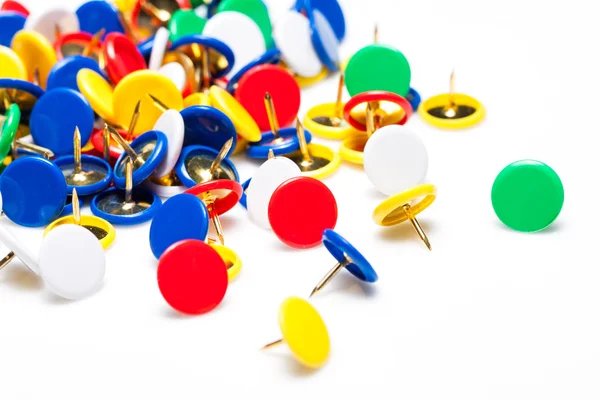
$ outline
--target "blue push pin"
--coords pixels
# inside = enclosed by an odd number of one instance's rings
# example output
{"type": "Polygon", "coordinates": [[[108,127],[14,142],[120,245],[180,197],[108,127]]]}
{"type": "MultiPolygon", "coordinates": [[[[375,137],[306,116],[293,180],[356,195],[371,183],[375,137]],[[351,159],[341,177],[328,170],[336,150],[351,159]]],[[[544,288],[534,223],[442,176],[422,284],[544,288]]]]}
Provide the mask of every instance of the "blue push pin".
{"type": "Polygon", "coordinates": [[[199,197],[189,194],[179,194],[168,199],[163,205],[152,220],[149,237],[150,245],[152,251],[157,260],[159,259],[165,251],[172,245],[182,240],[193,239],[205,242],[207,236],[210,222],[208,211],[204,203],[199,197]]]}
{"type": "Polygon", "coordinates": [[[112,32],[126,33],[120,20],[118,10],[113,4],[104,0],[91,0],[81,5],[76,11],[77,18],[78,18],[81,31],[93,34],[103,29],[105,30],[105,35],[112,32]]]}
{"type": "Polygon", "coordinates": [[[307,11],[311,30],[311,39],[316,53],[320,60],[330,71],[335,72],[339,70],[340,59],[339,58],[339,42],[333,29],[326,17],[317,9],[308,7],[307,11]]]}
{"type": "Polygon", "coordinates": [[[313,290],[310,297],[322,290],[326,284],[330,281],[344,268],[361,281],[372,283],[378,281],[378,276],[370,264],[358,250],[354,247],[345,239],[333,230],[328,229],[323,232],[323,243],[327,249],[338,262],[334,267],[317,285],[313,290]]]}
{"type": "Polygon", "coordinates": [[[28,227],[41,227],[47,225],[57,218],[62,213],[66,200],[66,183],[63,175],[59,168],[51,162],[43,158],[37,157],[23,157],[15,160],[8,165],[0,177],[0,191],[3,197],[3,210],[6,216],[16,224],[28,227]]]}
{"type": "MultiPolygon", "coordinates": [[[[280,129],[276,114],[273,99],[268,91],[265,95],[264,100],[271,131],[263,133],[260,141],[255,143],[251,143],[247,148],[246,152],[249,157],[257,159],[268,159],[271,150],[274,156],[279,156],[293,153],[301,149],[296,127],[292,127],[280,129]]],[[[305,132],[306,143],[310,143],[312,139],[312,135],[306,129],[305,132]]]]}
{"type": "Polygon", "coordinates": [[[65,156],[57,158],[54,162],[60,169],[65,177],[67,184],[67,193],[72,193],[74,187],[80,195],[84,196],[93,194],[102,191],[108,187],[112,181],[113,177],[112,169],[106,161],[100,158],[81,154],[81,136],[78,128],[76,127],[74,135],[74,156],[65,156]]]}
{"type": "Polygon", "coordinates": [[[47,81],[47,90],[50,90],[62,87],[71,89],[79,92],[77,81],[77,75],[80,70],[85,69],[90,69],[99,74],[108,80],[107,76],[99,66],[98,62],[91,58],[79,55],[71,55],[60,60],[54,65],[49,73],[47,81]]]}
{"type": "Polygon", "coordinates": [[[139,136],[129,145],[118,132],[108,125],[105,125],[111,136],[124,150],[114,166],[114,184],[117,188],[124,189],[126,185],[126,173],[125,169],[128,159],[132,160],[134,168],[132,176],[132,185],[137,186],[150,177],[161,163],[167,153],[168,140],[165,134],[159,131],[149,131],[139,136]]]}
{"type": "Polygon", "coordinates": [[[144,223],[152,219],[161,207],[162,202],[157,195],[144,189],[137,188],[133,189],[133,162],[128,156],[125,165],[125,189],[121,190],[116,188],[112,188],[100,193],[94,197],[90,206],[92,213],[96,216],[116,225],[132,225],[144,223]]]}
{"type": "MultiPolygon", "coordinates": [[[[42,88],[30,82],[24,80],[9,78],[0,78],[0,89],[9,89],[4,91],[6,100],[10,103],[15,103],[19,105],[22,117],[27,116],[31,110],[32,105],[46,92],[42,88]]],[[[6,112],[4,101],[0,101],[0,109],[6,112]]]]}
{"type": "Polygon", "coordinates": [[[219,152],[205,146],[189,146],[183,149],[175,169],[177,175],[180,180],[186,187],[191,188],[199,184],[218,179],[227,179],[239,182],[239,175],[237,170],[233,163],[226,157],[232,146],[233,140],[229,139],[219,152]]]}
{"type": "Polygon", "coordinates": [[[246,191],[248,188],[252,179],[253,178],[250,178],[247,180],[241,185],[243,190],[242,194],[240,198],[239,202],[246,210],[247,208],[246,191]]]}
{"type": "Polygon", "coordinates": [[[313,14],[315,10],[320,12],[328,22],[333,30],[339,42],[342,42],[346,33],[346,27],[345,18],[341,7],[337,0],[297,0],[295,6],[296,11],[309,15],[313,14]]]}
{"type": "Polygon", "coordinates": [[[237,88],[237,84],[244,74],[253,68],[260,65],[267,64],[277,64],[281,61],[282,55],[280,49],[274,48],[269,50],[259,57],[240,69],[234,76],[230,78],[227,84],[227,90],[233,95],[237,88]]]}
{"type": "Polygon", "coordinates": [[[81,135],[82,143],[88,143],[92,133],[94,124],[94,114],[88,102],[82,94],[74,90],[66,88],[59,88],[47,92],[35,103],[30,118],[30,130],[35,143],[51,150],[58,156],[73,154],[74,150],[72,136],[73,131],[78,127],[81,135]]]}
{"type": "Polygon", "coordinates": [[[19,31],[23,29],[26,21],[26,17],[16,12],[2,11],[4,12],[0,12],[0,45],[7,47],[11,46],[12,39],[15,34],[19,31]]]}
{"type": "Polygon", "coordinates": [[[234,125],[227,115],[215,108],[207,106],[190,106],[180,111],[184,121],[185,128],[184,147],[195,145],[207,146],[219,152],[230,139],[232,140],[232,146],[227,156],[231,155],[237,144],[237,134],[234,125]]]}
{"type": "Polygon", "coordinates": [[[421,101],[421,97],[419,93],[414,89],[409,87],[409,91],[405,98],[410,103],[413,110],[415,112],[417,111],[420,105],[421,101]]]}
{"type": "MultiPolygon", "coordinates": [[[[190,46],[200,48],[200,50],[207,50],[209,49],[221,55],[226,60],[227,64],[224,68],[213,71],[209,74],[214,78],[219,78],[228,74],[234,66],[235,60],[234,54],[230,47],[220,40],[201,35],[189,35],[180,38],[172,43],[171,48],[172,50],[176,50],[182,51],[182,48],[190,46]]],[[[196,62],[201,60],[192,60],[196,62]]]]}

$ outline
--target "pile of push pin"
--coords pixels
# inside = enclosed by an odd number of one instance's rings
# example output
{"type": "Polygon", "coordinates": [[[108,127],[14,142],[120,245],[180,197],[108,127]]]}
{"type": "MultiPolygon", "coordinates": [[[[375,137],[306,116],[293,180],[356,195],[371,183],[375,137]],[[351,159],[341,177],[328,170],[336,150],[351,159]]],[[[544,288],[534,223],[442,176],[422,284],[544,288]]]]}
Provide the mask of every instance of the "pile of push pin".
{"type": "MultiPolygon", "coordinates": [[[[87,1],[75,13],[62,9],[32,14],[20,3],[10,0],[3,2],[0,13],[0,108],[3,114],[0,135],[0,187],[3,215],[20,226],[47,227],[38,255],[21,244],[5,226],[0,226],[0,241],[13,251],[0,262],[0,270],[15,256],[43,279],[49,289],[66,299],[81,299],[94,293],[102,284],[105,268],[104,252],[117,237],[113,225],[132,225],[150,221],[150,249],[158,261],[158,286],[166,302],[177,311],[192,315],[209,312],[221,303],[230,282],[241,272],[241,259],[226,245],[219,217],[241,202],[253,224],[272,231],[285,244],[302,250],[323,244],[338,262],[313,291],[314,295],[344,268],[361,280],[374,283],[378,276],[364,257],[334,230],[338,216],[336,199],[321,179],[333,174],[343,161],[362,165],[374,188],[389,196],[373,213],[374,222],[384,227],[409,222],[430,250],[431,243],[415,217],[436,199],[436,186],[424,183],[428,167],[427,150],[419,136],[404,127],[416,112],[428,123],[441,128],[458,129],[472,127],[484,118],[484,108],[475,98],[455,92],[453,73],[449,93],[433,97],[420,104],[420,96],[411,86],[411,68],[403,53],[378,41],[361,49],[345,62],[339,62],[338,47],[345,35],[344,15],[336,0],[300,0],[272,26],[267,8],[261,0],[143,0],[87,1]],[[337,100],[311,108],[301,122],[298,116],[302,87],[312,85],[340,71],[337,100]],[[251,179],[242,184],[231,156],[236,154],[264,161],[251,179]],[[341,141],[339,151],[312,142],[313,135],[341,141]],[[79,213],[85,199],[90,199],[91,216],[79,213]],[[344,87],[352,98],[343,104],[344,87]],[[211,223],[216,237],[208,237],[211,223]]],[[[551,168],[540,162],[528,160],[512,163],[499,174],[492,188],[492,203],[499,218],[512,229],[531,232],[546,228],[559,214],[565,197],[560,179],[551,168]]],[[[299,361],[310,367],[322,367],[329,355],[329,336],[320,315],[305,299],[289,298],[281,305],[279,320],[284,338],[265,347],[285,341],[299,361]]]]}

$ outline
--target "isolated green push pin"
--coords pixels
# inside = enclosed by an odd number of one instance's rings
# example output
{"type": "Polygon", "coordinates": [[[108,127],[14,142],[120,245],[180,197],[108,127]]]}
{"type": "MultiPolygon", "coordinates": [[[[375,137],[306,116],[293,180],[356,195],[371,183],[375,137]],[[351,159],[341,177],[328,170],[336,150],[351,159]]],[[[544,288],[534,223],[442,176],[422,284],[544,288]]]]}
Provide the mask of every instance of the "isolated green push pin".
{"type": "Polygon", "coordinates": [[[257,24],[263,35],[265,40],[265,44],[267,49],[274,47],[274,44],[272,36],[272,26],[267,7],[262,0],[223,0],[217,8],[217,13],[229,11],[238,12],[247,16],[257,24]]]}
{"type": "Polygon", "coordinates": [[[19,126],[21,114],[17,104],[11,104],[7,109],[2,122],[0,125],[0,164],[4,163],[4,160],[11,150],[11,147],[15,139],[19,126]]]}
{"type": "Polygon", "coordinates": [[[564,190],[561,180],[554,170],[542,162],[533,160],[521,160],[513,163],[504,168],[497,177],[492,188],[492,205],[497,216],[506,226],[517,231],[526,232],[535,232],[547,228],[559,215],[564,202],[564,190]]]}
{"type": "Polygon", "coordinates": [[[181,9],[174,12],[173,15],[168,24],[168,29],[170,33],[170,40],[173,42],[185,36],[192,35],[201,34],[206,23],[206,19],[197,15],[194,10],[183,10],[181,9]]]}

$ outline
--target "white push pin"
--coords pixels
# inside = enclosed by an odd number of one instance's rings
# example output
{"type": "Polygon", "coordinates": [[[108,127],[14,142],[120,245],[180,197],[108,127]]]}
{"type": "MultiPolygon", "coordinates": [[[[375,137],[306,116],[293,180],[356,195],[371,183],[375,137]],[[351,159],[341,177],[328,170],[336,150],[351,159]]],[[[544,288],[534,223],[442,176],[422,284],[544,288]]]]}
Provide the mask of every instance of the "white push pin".
{"type": "Polygon", "coordinates": [[[187,77],[186,72],[183,66],[176,62],[171,62],[164,65],[159,68],[158,72],[164,75],[172,81],[180,92],[183,91],[187,82],[187,77]]]}
{"type": "Polygon", "coordinates": [[[285,157],[271,157],[260,166],[252,178],[246,192],[247,209],[251,220],[259,226],[265,229],[271,229],[268,214],[269,203],[274,192],[282,183],[289,179],[302,175],[301,171],[297,164],[285,157]]]}
{"type": "Polygon", "coordinates": [[[55,228],[46,235],[41,247],[39,257],[39,270],[42,278],[49,289],[59,296],[71,300],[77,300],[85,298],[95,293],[102,285],[104,278],[106,265],[103,247],[93,233],[81,226],[73,224],[65,224],[55,228]]]}
{"type": "Polygon", "coordinates": [[[19,258],[27,268],[28,267],[34,274],[39,275],[39,267],[33,252],[32,252],[8,230],[0,224],[0,240],[10,251],[5,257],[0,260],[0,270],[7,266],[15,257],[19,258]]]}
{"type": "Polygon", "coordinates": [[[428,171],[428,156],[426,148],[423,142],[415,133],[403,126],[397,125],[389,125],[379,129],[369,139],[364,149],[364,169],[369,179],[378,191],[390,196],[402,192],[423,182],[428,171]]]}
{"type": "Polygon", "coordinates": [[[208,20],[203,30],[202,34],[208,37],[214,38],[219,40],[226,44],[234,52],[235,64],[232,69],[227,75],[228,78],[232,77],[243,67],[266,52],[266,49],[264,37],[258,25],[250,18],[244,14],[238,12],[227,11],[216,14],[208,20]]]}
{"type": "Polygon", "coordinates": [[[283,59],[288,67],[295,72],[298,76],[309,78],[316,77],[322,70],[323,66],[314,48],[311,38],[311,30],[309,21],[304,15],[292,10],[286,13],[278,20],[273,32],[273,37],[277,46],[281,51],[283,59]]]}
{"type": "Polygon", "coordinates": [[[33,13],[27,18],[24,29],[36,31],[44,36],[53,44],[59,36],[69,33],[79,32],[79,21],[76,14],[64,8],[57,8],[41,13],[33,13]]]}
{"type": "Polygon", "coordinates": [[[149,59],[148,66],[148,70],[158,71],[163,64],[163,59],[165,55],[169,40],[170,33],[168,29],[164,27],[160,27],[155,34],[152,48],[149,59]]]}

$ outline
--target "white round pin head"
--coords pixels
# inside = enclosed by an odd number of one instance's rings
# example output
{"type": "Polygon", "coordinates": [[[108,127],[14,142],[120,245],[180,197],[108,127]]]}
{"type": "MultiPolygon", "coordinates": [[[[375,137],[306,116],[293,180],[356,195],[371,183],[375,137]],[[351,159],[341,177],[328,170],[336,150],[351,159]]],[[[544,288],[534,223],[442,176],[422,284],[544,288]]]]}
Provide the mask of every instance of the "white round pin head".
{"type": "Polygon", "coordinates": [[[285,157],[275,157],[263,163],[258,169],[252,179],[246,191],[247,210],[251,220],[259,226],[265,229],[272,229],[268,217],[268,209],[269,203],[274,192],[282,183],[290,179],[301,175],[301,171],[297,164],[285,157]]]}
{"type": "Polygon", "coordinates": [[[50,290],[59,296],[71,300],[76,300],[85,298],[95,293],[102,285],[105,273],[105,254],[101,244],[95,236],[84,227],[73,224],[66,224],[57,227],[50,231],[42,243],[39,256],[39,265],[41,277],[50,290]]]}
{"type": "Polygon", "coordinates": [[[27,18],[24,29],[37,31],[48,39],[51,43],[55,42],[57,33],[63,35],[69,33],[79,32],[79,21],[75,13],[63,8],[56,8],[39,14],[34,12],[27,18]]]}
{"type": "Polygon", "coordinates": [[[176,62],[171,62],[164,65],[159,68],[158,72],[164,75],[172,81],[180,92],[185,88],[187,78],[186,73],[184,67],[180,64],[176,62]]]}
{"type": "Polygon", "coordinates": [[[236,74],[239,70],[266,52],[266,49],[264,37],[258,25],[250,18],[244,14],[233,11],[227,11],[216,14],[207,21],[202,34],[209,37],[217,39],[228,45],[234,54],[235,61],[232,69],[227,76],[229,78],[236,74]]]}
{"type": "Polygon", "coordinates": [[[37,258],[33,252],[28,248],[20,241],[5,227],[0,223],[0,242],[4,244],[4,246],[14,253],[15,257],[21,260],[23,264],[29,268],[33,272],[39,275],[39,268],[37,258]]]}
{"type": "Polygon", "coordinates": [[[182,184],[177,186],[166,186],[155,182],[151,179],[148,179],[141,184],[152,192],[158,196],[162,198],[169,198],[174,196],[180,194],[184,193],[188,188],[182,184]]]}
{"type": "Polygon", "coordinates": [[[164,27],[160,27],[156,32],[148,63],[148,69],[151,70],[158,71],[162,65],[163,60],[168,44],[170,33],[168,29],[164,27]]]}
{"type": "Polygon", "coordinates": [[[390,196],[404,191],[423,182],[428,171],[428,155],[425,145],[417,135],[405,127],[398,125],[388,125],[376,131],[369,139],[364,149],[364,169],[369,179],[378,191],[390,196]]]}
{"type": "Polygon", "coordinates": [[[178,111],[172,109],[166,111],[162,114],[154,125],[153,130],[161,131],[167,136],[168,142],[167,151],[165,156],[162,161],[154,172],[152,176],[156,178],[161,178],[171,173],[179,158],[183,145],[185,130],[184,121],[181,115],[178,111]]]}
{"type": "Polygon", "coordinates": [[[292,10],[285,13],[277,23],[274,29],[273,37],[277,46],[280,50],[287,66],[300,76],[309,78],[317,76],[321,71],[323,66],[314,48],[311,38],[311,30],[309,21],[304,15],[292,10]]]}

